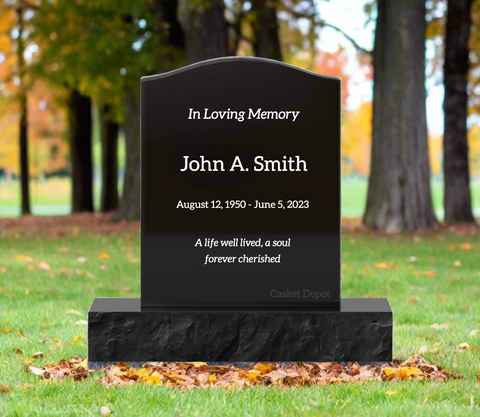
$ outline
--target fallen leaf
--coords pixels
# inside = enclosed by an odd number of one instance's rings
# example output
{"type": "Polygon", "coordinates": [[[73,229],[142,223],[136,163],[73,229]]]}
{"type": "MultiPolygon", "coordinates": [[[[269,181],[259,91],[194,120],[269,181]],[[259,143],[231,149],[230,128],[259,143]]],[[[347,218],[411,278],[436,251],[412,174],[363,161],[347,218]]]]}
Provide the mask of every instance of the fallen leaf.
{"type": "Polygon", "coordinates": [[[24,262],[28,263],[33,262],[33,258],[29,256],[23,255],[18,255],[14,257],[15,260],[24,262]]]}
{"type": "Polygon", "coordinates": [[[457,267],[461,266],[462,264],[460,260],[455,260],[454,262],[454,266],[457,267]]]}
{"type": "Polygon", "coordinates": [[[397,393],[397,391],[387,391],[386,393],[385,391],[385,395],[388,397],[389,397],[397,393]]]}
{"type": "Polygon", "coordinates": [[[80,316],[84,316],[82,315],[84,314],[76,310],[69,308],[71,309],[66,310],[67,315],[68,314],[72,314],[80,316]]]}
{"type": "Polygon", "coordinates": [[[1,332],[6,334],[10,333],[11,329],[10,331],[10,328],[6,327],[6,328],[1,330],[1,332]]]}
{"type": "Polygon", "coordinates": [[[79,263],[85,263],[87,261],[86,257],[78,257],[77,260],[79,263]]]}
{"type": "Polygon", "coordinates": [[[411,256],[408,258],[409,262],[413,262],[412,263],[417,261],[417,258],[415,256],[411,256]]]}
{"type": "Polygon", "coordinates": [[[444,328],[446,329],[451,327],[454,325],[451,323],[442,323],[440,326],[440,328],[444,328]]]}
{"type": "Polygon", "coordinates": [[[40,340],[43,342],[41,343],[45,344],[51,348],[54,346],[59,347],[67,345],[67,343],[59,339],[53,338],[45,338],[40,340]]]}
{"type": "Polygon", "coordinates": [[[436,276],[436,272],[431,270],[427,271],[423,274],[427,277],[434,277],[436,276]]]}
{"type": "Polygon", "coordinates": [[[61,253],[65,253],[63,254],[69,253],[69,248],[63,247],[61,247],[57,250],[61,253]]]}
{"type": "Polygon", "coordinates": [[[108,271],[108,266],[103,264],[99,266],[99,269],[103,271],[108,271]]]}
{"type": "Polygon", "coordinates": [[[249,381],[253,381],[258,378],[263,374],[258,370],[253,369],[248,371],[248,375],[246,379],[249,381]]]}
{"type": "Polygon", "coordinates": [[[8,393],[10,392],[10,388],[3,385],[0,385],[0,393],[8,393]]]}
{"type": "Polygon", "coordinates": [[[480,331],[477,329],[475,329],[471,331],[469,335],[472,337],[477,335],[480,331]]]}
{"type": "Polygon", "coordinates": [[[45,357],[44,353],[39,351],[40,352],[35,352],[32,356],[32,358],[39,358],[37,357],[43,358],[45,357]]]}
{"type": "Polygon", "coordinates": [[[51,270],[51,266],[47,263],[45,261],[41,261],[43,262],[40,262],[37,266],[39,269],[47,271],[51,270]]]}
{"type": "Polygon", "coordinates": [[[102,406],[100,409],[100,414],[104,417],[106,417],[110,416],[111,412],[107,406],[102,406]]]}
{"type": "Polygon", "coordinates": [[[381,263],[376,263],[375,266],[378,269],[393,269],[397,268],[397,265],[393,263],[379,262],[381,263]]]}
{"type": "Polygon", "coordinates": [[[442,301],[446,300],[447,296],[445,295],[439,295],[437,298],[441,301],[442,301]]]}
{"type": "Polygon", "coordinates": [[[106,260],[110,259],[110,255],[106,253],[101,253],[103,254],[99,255],[98,259],[101,260],[106,260]]]}
{"type": "Polygon", "coordinates": [[[43,377],[46,371],[45,370],[45,369],[40,368],[32,366],[28,367],[29,371],[35,375],[43,377]]]}
{"type": "Polygon", "coordinates": [[[467,343],[465,342],[460,344],[456,347],[459,349],[464,350],[468,350],[470,349],[470,345],[467,343]]]}
{"type": "Polygon", "coordinates": [[[75,336],[72,342],[72,344],[74,344],[79,341],[82,337],[82,335],[80,334],[76,336],[75,336]]]}
{"type": "Polygon", "coordinates": [[[467,243],[463,244],[460,247],[461,250],[463,251],[467,251],[471,249],[471,244],[467,243]]]}
{"type": "Polygon", "coordinates": [[[440,327],[441,326],[437,323],[435,323],[431,325],[430,328],[434,330],[438,330],[440,327]]]}
{"type": "Polygon", "coordinates": [[[205,362],[189,362],[188,364],[192,365],[197,368],[202,366],[206,366],[208,364],[205,362]]]}
{"type": "Polygon", "coordinates": [[[427,346],[424,346],[420,347],[420,348],[418,352],[419,354],[423,354],[428,352],[428,348],[427,346]]]}
{"type": "Polygon", "coordinates": [[[87,325],[88,323],[87,321],[82,319],[83,320],[79,320],[75,322],[75,325],[87,325]]]}
{"type": "Polygon", "coordinates": [[[408,299],[408,302],[411,303],[417,303],[421,301],[419,299],[415,297],[412,297],[408,299]]]}

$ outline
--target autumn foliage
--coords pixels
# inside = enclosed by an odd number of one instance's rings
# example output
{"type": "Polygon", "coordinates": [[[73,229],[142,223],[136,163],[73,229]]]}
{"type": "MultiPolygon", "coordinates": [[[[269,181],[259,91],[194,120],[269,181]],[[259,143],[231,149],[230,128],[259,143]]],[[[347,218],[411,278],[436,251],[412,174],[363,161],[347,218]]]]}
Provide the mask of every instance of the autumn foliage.
{"type": "MultiPolygon", "coordinates": [[[[131,367],[124,363],[119,363],[104,369],[100,382],[107,387],[138,384],[155,385],[183,389],[220,387],[230,389],[246,388],[259,385],[291,387],[350,383],[387,382],[411,379],[421,381],[442,382],[456,376],[442,368],[428,362],[420,356],[416,355],[405,361],[397,360],[391,363],[381,365],[349,363],[343,364],[327,362],[297,363],[257,363],[251,366],[223,365],[210,365],[204,362],[169,362],[147,363],[140,369],[131,367]]],[[[56,364],[46,365],[42,367],[29,366],[28,370],[46,381],[70,378],[79,381],[86,380],[93,371],[87,369],[88,362],[81,358],[72,358],[68,360],[63,360],[56,364]]]]}

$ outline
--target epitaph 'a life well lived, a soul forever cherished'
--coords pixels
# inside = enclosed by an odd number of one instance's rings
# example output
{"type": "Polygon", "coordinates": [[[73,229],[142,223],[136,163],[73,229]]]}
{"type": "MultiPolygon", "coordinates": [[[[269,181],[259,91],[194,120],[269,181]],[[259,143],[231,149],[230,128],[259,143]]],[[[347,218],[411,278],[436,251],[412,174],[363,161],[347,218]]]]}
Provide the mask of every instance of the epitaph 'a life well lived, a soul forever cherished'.
{"type": "Polygon", "coordinates": [[[141,175],[142,179],[141,218],[141,299],[95,299],[89,314],[89,360],[93,365],[116,361],[294,361],[353,360],[362,362],[390,360],[392,347],[392,314],[386,299],[341,299],[340,108],[340,79],[316,74],[279,62],[257,58],[236,57],[209,60],[167,73],[141,78],[141,175]]]}

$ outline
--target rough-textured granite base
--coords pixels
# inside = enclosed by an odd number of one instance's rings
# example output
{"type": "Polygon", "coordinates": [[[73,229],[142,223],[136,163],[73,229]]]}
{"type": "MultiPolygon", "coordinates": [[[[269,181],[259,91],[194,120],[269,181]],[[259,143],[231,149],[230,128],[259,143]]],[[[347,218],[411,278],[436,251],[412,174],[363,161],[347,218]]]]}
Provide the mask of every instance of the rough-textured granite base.
{"type": "Polygon", "coordinates": [[[130,362],[165,361],[246,362],[268,361],[273,362],[318,361],[388,362],[392,360],[393,315],[387,299],[342,299],[341,311],[315,311],[267,310],[249,311],[237,310],[227,311],[211,310],[141,311],[139,298],[96,298],[90,309],[88,317],[88,358],[90,367],[120,361],[130,362]]]}

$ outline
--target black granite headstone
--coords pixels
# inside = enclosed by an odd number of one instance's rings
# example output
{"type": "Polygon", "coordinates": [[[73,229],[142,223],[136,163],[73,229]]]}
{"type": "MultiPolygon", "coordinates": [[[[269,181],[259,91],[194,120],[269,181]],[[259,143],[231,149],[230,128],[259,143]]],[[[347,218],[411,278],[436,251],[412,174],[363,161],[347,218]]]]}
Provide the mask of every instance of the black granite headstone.
{"type": "Polygon", "coordinates": [[[319,75],[273,61],[254,59],[228,58],[210,61],[175,72],[142,78],[142,170],[141,299],[142,309],[179,307],[266,308],[302,308],[340,310],[340,79],[319,75]]]}
{"type": "Polygon", "coordinates": [[[164,74],[144,77],[141,83],[142,193],[141,212],[141,299],[96,299],[89,313],[89,359],[91,368],[115,361],[322,361],[389,361],[392,356],[392,313],[386,299],[340,299],[341,252],[340,230],[340,79],[318,75],[286,64],[266,59],[230,57],[206,61],[164,74]]]}

